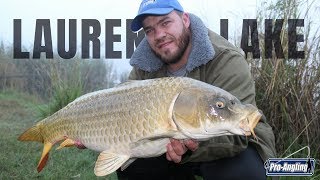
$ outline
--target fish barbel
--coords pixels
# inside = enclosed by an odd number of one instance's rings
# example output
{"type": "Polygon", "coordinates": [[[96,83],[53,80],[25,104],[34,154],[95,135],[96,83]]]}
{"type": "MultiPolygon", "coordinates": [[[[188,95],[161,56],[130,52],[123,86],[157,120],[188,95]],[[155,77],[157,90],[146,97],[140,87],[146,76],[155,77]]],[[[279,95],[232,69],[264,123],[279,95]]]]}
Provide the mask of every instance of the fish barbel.
{"type": "Polygon", "coordinates": [[[100,152],[95,165],[94,171],[97,176],[105,176],[115,171],[120,167],[124,169],[137,158],[143,158],[159,156],[166,152],[166,145],[170,142],[169,138],[182,139],[192,139],[200,141],[204,141],[216,136],[233,135],[255,136],[254,129],[260,119],[261,115],[255,106],[248,104],[244,105],[235,97],[229,93],[219,88],[200,81],[185,77],[170,77],[126,82],[115,87],[86,94],[78,98],[54,114],[39,122],[21,135],[17,140],[24,141],[37,141],[44,144],[42,155],[37,168],[39,173],[46,165],[50,149],[58,142],[63,141],[57,149],[72,146],[80,148],[88,148],[100,152]]]}

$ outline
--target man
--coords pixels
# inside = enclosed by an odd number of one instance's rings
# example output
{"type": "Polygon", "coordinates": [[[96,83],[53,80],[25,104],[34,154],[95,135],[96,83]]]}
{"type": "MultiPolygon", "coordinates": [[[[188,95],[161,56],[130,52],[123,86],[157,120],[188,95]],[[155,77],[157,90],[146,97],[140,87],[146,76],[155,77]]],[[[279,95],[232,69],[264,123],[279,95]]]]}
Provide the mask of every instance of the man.
{"type": "MultiPolygon", "coordinates": [[[[206,28],[200,19],[196,16],[185,12],[177,0],[143,0],[141,4],[137,15],[134,19],[131,26],[132,31],[144,30],[146,35],[133,54],[129,63],[134,67],[128,78],[138,80],[174,76],[187,76],[219,87],[231,93],[244,103],[255,104],[255,89],[248,65],[240,51],[226,40],[206,28]]],[[[255,129],[257,139],[240,136],[222,136],[203,142],[196,142],[192,140],[181,141],[172,139],[167,146],[167,153],[161,157],[144,159],[138,159],[123,172],[118,171],[119,179],[193,179],[195,174],[201,176],[205,179],[242,179],[246,178],[259,179],[266,179],[265,172],[263,165],[267,158],[275,157],[274,136],[271,128],[263,117],[255,129]]]]}

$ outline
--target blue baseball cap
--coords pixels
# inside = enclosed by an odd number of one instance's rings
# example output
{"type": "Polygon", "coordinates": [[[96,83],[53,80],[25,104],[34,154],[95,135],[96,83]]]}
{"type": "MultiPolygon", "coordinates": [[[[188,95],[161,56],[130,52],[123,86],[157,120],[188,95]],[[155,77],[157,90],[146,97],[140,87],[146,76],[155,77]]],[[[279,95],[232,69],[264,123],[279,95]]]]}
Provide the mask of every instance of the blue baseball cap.
{"type": "Polygon", "coordinates": [[[182,12],[184,11],[183,8],[177,0],[143,0],[140,5],[139,9],[138,14],[133,20],[131,24],[131,29],[134,33],[142,28],[142,21],[144,20],[144,16],[147,15],[163,15],[168,14],[174,10],[177,10],[182,12]]]}

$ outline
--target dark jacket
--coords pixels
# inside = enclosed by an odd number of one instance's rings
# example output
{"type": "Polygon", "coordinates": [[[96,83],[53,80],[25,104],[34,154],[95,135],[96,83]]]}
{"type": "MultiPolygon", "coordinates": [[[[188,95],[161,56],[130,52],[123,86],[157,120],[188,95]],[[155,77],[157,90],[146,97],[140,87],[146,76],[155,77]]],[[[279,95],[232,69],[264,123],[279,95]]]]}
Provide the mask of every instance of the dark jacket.
{"type": "MultiPolygon", "coordinates": [[[[187,72],[186,76],[208,83],[221,88],[231,93],[244,103],[249,103],[255,105],[255,86],[250,71],[250,69],[241,51],[222,37],[207,29],[200,19],[197,16],[190,14],[192,38],[191,39],[192,48],[186,68],[187,72]]],[[[261,157],[265,162],[268,158],[276,156],[274,135],[271,127],[267,123],[264,116],[254,130],[258,139],[249,138],[242,136],[225,136],[213,138],[209,141],[201,142],[199,148],[189,156],[184,157],[183,162],[190,162],[208,161],[237,155],[242,151],[251,143],[255,146],[261,157]]],[[[166,77],[167,73],[166,65],[154,55],[145,38],[139,45],[133,54],[130,63],[133,67],[128,79],[139,80],[166,77]]]]}

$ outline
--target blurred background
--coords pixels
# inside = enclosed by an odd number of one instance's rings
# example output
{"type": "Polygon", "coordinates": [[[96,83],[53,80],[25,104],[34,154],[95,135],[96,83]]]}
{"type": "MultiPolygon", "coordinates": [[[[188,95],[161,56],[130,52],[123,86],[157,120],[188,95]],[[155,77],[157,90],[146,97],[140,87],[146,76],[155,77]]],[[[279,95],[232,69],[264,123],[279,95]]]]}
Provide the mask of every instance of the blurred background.
{"type": "MultiPolygon", "coordinates": [[[[93,174],[94,164],[98,153],[87,150],[79,150],[75,148],[69,148],[58,151],[52,151],[47,167],[40,173],[35,172],[42,148],[40,143],[22,143],[15,140],[23,131],[38,121],[62,108],[77,97],[89,92],[112,87],[122,82],[126,81],[131,68],[126,58],[126,19],[132,19],[136,14],[140,1],[128,1],[124,7],[123,2],[94,0],[90,1],[41,1],[33,0],[29,1],[5,0],[0,8],[0,113],[0,179],[57,179],[117,179],[115,174],[108,177],[98,178],[93,174]],[[80,19],[99,19],[101,26],[101,59],[82,59],[80,49],[74,58],[66,60],[60,58],[56,51],[57,37],[56,31],[57,19],[77,19],[77,28],[81,29],[80,19]],[[13,59],[13,19],[22,19],[22,50],[32,52],[36,19],[51,19],[51,24],[54,59],[46,59],[44,55],[39,59],[13,59]],[[104,25],[105,19],[122,19],[121,27],[114,28],[114,34],[121,34],[121,42],[114,42],[114,50],[121,51],[123,59],[104,59],[104,25]]],[[[208,27],[218,33],[220,32],[220,19],[228,19],[229,25],[229,41],[240,48],[242,24],[242,19],[257,19],[260,51],[261,55],[260,59],[255,59],[249,54],[247,58],[255,81],[257,94],[257,106],[263,111],[274,131],[276,138],[276,147],[279,158],[287,156],[301,158],[311,157],[317,159],[316,172],[312,177],[283,177],[279,179],[320,179],[319,163],[320,155],[320,67],[320,31],[320,1],[279,0],[267,1],[259,0],[255,1],[249,0],[238,1],[232,0],[219,1],[199,0],[180,0],[186,11],[198,15],[208,27]],[[276,57],[274,49],[272,58],[266,59],[263,55],[265,51],[265,37],[264,28],[265,19],[284,19],[284,23],[281,33],[281,42],[285,57],[280,59],[276,57]],[[297,44],[297,49],[305,52],[305,59],[288,59],[288,19],[304,19],[304,27],[297,28],[297,33],[303,35],[304,42],[297,44]],[[308,146],[311,152],[306,149],[298,150],[308,146]]],[[[76,38],[82,37],[79,30],[76,38]]]]}

